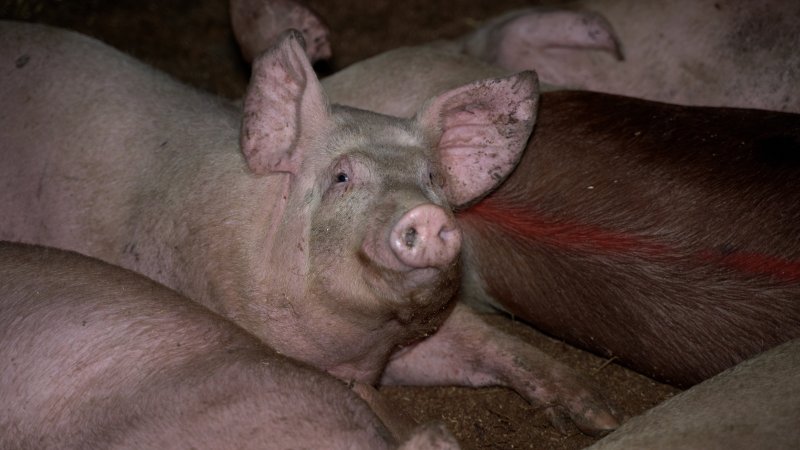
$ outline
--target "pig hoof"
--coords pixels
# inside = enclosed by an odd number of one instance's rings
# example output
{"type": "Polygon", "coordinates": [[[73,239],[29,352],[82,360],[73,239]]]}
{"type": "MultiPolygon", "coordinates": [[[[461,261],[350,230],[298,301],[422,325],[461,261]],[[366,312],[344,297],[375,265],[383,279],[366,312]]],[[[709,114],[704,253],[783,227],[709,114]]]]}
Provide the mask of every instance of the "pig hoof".
{"type": "Polygon", "coordinates": [[[599,408],[589,408],[579,412],[568,412],[565,408],[558,406],[552,406],[545,411],[550,422],[561,434],[568,435],[574,429],[572,424],[585,434],[597,437],[602,437],[619,427],[620,423],[609,411],[599,408]]]}
{"type": "Polygon", "coordinates": [[[408,450],[412,449],[419,450],[437,450],[460,449],[459,445],[457,441],[442,423],[436,422],[432,422],[420,426],[414,429],[411,436],[398,447],[399,450],[408,450]]]}

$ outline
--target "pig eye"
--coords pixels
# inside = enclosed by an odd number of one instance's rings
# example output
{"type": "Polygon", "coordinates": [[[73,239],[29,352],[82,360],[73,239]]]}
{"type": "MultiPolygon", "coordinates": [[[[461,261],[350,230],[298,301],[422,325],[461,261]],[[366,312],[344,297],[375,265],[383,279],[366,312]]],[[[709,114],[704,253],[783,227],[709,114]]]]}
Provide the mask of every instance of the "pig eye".
{"type": "Polygon", "coordinates": [[[336,175],[335,179],[337,183],[344,183],[349,182],[350,178],[348,174],[344,172],[340,172],[336,175]]]}

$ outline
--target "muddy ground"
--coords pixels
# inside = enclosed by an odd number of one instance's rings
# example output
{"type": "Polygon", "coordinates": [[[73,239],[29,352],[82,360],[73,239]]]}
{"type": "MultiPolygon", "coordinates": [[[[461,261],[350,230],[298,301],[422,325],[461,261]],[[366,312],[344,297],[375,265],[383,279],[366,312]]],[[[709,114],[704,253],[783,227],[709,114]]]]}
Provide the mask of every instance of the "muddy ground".
{"type": "MultiPolygon", "coordinates": [[[[228,22],[227,0],[61,0],[0,0],[0,18],[42,22],[72,29],[94,36],[147,62],[188,83],[230,98],[242,96],[249,70],[240,57],[228,22]]],[[[501,12],[534,3],[518,0],[457,0],[443,1],[421,0],[392,1],[382,0],[357,0],[323,1],[310,2],[327,20],[333,31],[335,59],[320,70],[330,72],[397,46],[418,44],[440,38],[454,37],[467,31],[478,22],[501,12]]],[[[385,392],[420,421],[433,419],[445,422],[466,449],[497,448],[573,449],[585,447],[595,440],[574,429],[568,436],[561,435],[550,426],[543,414],[514,393],[501,388],[477,389],[444,387],[440,388],[383,388],[385,392]]],[[[627,417],[638,414],[678,392],[675,388],[663,385],[609,362],[542,335],[524,324],[501,316],[491,316],[492,322],[535,343],[553,356],[585,374],[627,417]]]]}

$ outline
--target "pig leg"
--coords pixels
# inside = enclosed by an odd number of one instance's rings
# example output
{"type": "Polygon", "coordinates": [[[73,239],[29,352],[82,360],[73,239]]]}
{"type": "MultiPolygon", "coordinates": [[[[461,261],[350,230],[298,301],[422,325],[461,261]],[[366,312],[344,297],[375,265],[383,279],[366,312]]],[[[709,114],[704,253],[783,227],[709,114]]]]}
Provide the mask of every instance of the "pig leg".
{"type": "Polygon", "coordinates": [[[458,304],[448,318],[434,335],[420,342],[399,351],[391,359],[383,375],[382,384],[393,385],[464,385],[474,387],[501,385],[512,388],[534,405],[541,405],[546,408],[551,421],[562,433],[569,429],[563,417],[568,416],[582,432],[593,435],[601,435],[614,429],[619,425],[612,408],[602,397],[586,388],[586,384],[572,370],[525,342],[494,329],[482,320],[466,305],[458,304]]]}

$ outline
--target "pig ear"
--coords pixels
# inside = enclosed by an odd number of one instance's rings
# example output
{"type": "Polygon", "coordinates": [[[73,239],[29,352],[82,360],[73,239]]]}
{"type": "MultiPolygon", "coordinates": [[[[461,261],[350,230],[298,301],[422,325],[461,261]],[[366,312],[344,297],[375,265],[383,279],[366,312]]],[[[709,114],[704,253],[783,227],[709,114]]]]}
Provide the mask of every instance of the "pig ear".
{"type": "Polygon", "coordinates": [[[507,14],[491,20],[463,40],[463,52],[510,70],[536,69],[537,58],[540,53],[555,49],[581,52],[589,50],[607,52],[619,60],[623,59],[621,48],[614,29],[603,15],[585,10],[531,8],[507,14]]]}
{"type": "Polygon", "coordinates": [[[251,79],[244,101],[244,112],[240,140],[240,144],[248,165],[254,173],[285,172],[296,173],[303,158],[303,151],[329,118],[327,103],[320,84],[304,52],[302,37],[299,32],[291,30],[282,36],[276,46],[259,56],[253,63],[251,79]]]}
{"type": "Polygon", "coordinates": [[[534,72],[527,71],[505,78],[479,81],[446,92],[428,101],[416,117],[417,122],[434,137],[445,179],[444,189],[450,203],[455,207],[463,208],[477,201],[498,186],[513,171],[521,156],[534,125],[538,95],[538,82],[534,72]]]}
{"type": "Polygon", "coordinates": [[[302,0],[230,0],[230,13],[233,30],[240,47],[243,56],[248,62],[252,62],[257,55],[274,45],[284,31],[291,29],[295,29],[301,32],[306,43],[306,53],[312,62],[322,59],[327,59],[331,57],[330,30],[318,14],[311,9],[302,0]]]}

